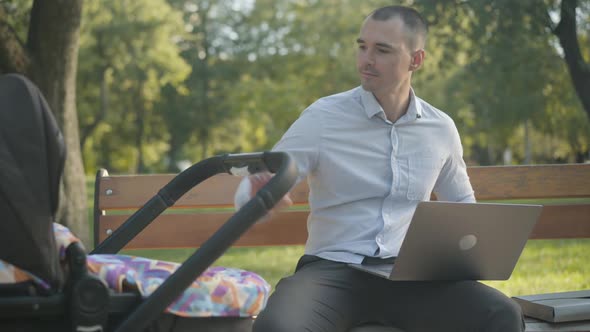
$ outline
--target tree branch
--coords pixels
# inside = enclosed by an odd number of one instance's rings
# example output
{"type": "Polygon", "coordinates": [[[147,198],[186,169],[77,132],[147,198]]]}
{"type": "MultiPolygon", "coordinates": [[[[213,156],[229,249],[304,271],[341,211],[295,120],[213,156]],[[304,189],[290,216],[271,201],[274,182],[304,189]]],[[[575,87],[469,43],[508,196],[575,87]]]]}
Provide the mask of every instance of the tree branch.
{"type": "Polygon", "coordinates": [[[7,14],[4,7],[0,6],[0,73],[16,72],[25,74],[29,71],[30,59],[28,53],[22,41],[18,37],[14,29],[7,22],[7,14]]]}

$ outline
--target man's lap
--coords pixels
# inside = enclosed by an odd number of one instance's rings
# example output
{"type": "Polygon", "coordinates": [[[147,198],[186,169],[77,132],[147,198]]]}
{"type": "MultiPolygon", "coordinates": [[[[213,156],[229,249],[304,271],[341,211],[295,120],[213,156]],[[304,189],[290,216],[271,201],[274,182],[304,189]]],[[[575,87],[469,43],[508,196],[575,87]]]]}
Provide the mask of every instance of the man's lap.
{"type": "Polygon", "coordinates": [[[476,281],[438,282],[394,282],[353,269],[342,263],[305,256],[300,260],[295,274],[281,280],[270,298],[266,308],[255,322],[254,331],[346,331],[359,324],[372,322],[401,328],[407,330],[425,330],[437,327],[448,326],[448,330],[476,330],[482,319],[494,314],[503,315],[504,311],[500,309],[511,305],[511,300],[499,292],[476,281]]]}

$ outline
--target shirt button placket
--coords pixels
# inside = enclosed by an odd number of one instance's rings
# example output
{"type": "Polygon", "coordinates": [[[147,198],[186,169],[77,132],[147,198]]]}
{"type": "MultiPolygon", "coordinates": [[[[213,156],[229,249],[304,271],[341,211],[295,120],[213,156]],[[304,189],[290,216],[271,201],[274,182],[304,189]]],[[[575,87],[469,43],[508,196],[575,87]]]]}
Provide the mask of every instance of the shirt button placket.
{"type": "Polygon", "coordinates": [[[396,127],[392,124],[390,133],[391,155],[391,161],[392,183],[390,192],[394,194],[396,186],[399,182],[399,172],[395,171],[398,169],[398,164],[397,159],[399,142],[396,127]]]}
{"type": "Polygon", "coordinates": [[[399,176],[396,171],[397,159],[397,133],[395,129],[395,126],[391,125],[390,128],[390,133],[391,155],[390,161],[391,183],[391,187],[388,195],[385,199],[382,209],[382,217],[384,222],[383,229],[377,237],[377,242],[379,246],[387,251],[386,245],[386,241],[384,241],[384,234],[390,238],[391,234],[388,234],[392,227],[392,220],[393,198],[395,190],[395,185],[399,176]]]}

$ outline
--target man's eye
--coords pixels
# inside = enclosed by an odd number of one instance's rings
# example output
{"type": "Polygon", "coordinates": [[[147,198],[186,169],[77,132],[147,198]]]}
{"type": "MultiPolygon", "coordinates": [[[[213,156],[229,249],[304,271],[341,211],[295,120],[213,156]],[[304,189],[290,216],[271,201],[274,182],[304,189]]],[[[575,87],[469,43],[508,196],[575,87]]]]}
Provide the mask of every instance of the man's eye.
{"type": "Polygon", "coordinates": [[[378,52],[383,53],[390,53],[389,50],[385,49],[378,49],[378,52]]]}
{"type": "Polygon", "coordinates": [[[365,50],[366,48],[366,46],[364,45],[358,45],[358,48],[361,50],[365,50]]]}

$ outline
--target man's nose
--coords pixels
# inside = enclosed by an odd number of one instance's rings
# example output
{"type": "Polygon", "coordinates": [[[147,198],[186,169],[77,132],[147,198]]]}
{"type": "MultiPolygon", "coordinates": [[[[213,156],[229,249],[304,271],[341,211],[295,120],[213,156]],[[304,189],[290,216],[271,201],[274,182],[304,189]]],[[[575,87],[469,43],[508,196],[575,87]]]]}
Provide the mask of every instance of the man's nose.
{"type": "Polygon", "coordinates": [[[364,59],[366,64],[372,66],[375,64],[375,53],[369,50],[366,52],[365,53],[365,59],[364,59]]]}

